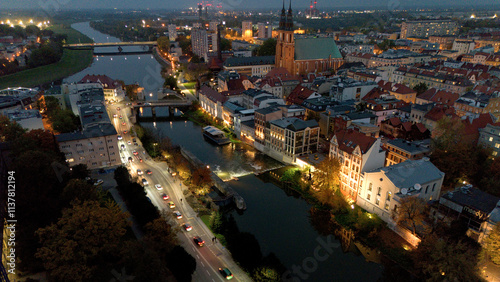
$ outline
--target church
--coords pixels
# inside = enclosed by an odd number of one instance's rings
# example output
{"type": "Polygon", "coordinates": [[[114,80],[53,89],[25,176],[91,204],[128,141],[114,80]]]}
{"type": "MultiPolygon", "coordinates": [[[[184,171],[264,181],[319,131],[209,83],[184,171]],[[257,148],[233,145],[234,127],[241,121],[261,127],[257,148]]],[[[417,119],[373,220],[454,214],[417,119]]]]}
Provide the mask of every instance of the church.
{"type": "Polygon", "coordinates": [[[287,13],[284,3],[279,24],[275,60],[275,68],[282,67],[287,69],[290,74],[301,75],[311,73],[319,73],[331,70],[336,71],[344,62],[341,54],[335,42],[333,37],[314,37],[294,38],[294,29],[291,2],[287,13]]]}

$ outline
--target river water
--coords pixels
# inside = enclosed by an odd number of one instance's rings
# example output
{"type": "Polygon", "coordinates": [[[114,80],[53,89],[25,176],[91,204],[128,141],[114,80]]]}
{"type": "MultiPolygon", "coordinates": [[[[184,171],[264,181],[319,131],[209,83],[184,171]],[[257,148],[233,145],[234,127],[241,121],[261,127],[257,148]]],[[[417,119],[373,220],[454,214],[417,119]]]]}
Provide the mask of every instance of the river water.
{"type": "MultiPolygon", "coordinates": [[[[288,281],[376,281],[382,276],[383,266],[366,260],[355,247],[350,247],[348,252],[344,252],[339,241],[332,236],[321,235],[315,228],[311,214],[311,205],[293,193],[289,193],[270,182],[266,182],[252,173],[259,171],[282,167],[282,164],[262,154],[251,147],[243,144],[232,144],[224,146],[216,146],[204,140],[201,127],[189,121],[145,122],[140,124],[159,132],[163,136],[168,136],[172,141],[190,151],[199,159],[208,165],[223,179],[238,177],[239,181],[233,180],[228,183],[245,199],[247,210],[241,213],[233,212],[240,231],[252,233],[260,244],[263,256],[273,252],[291,273],[295,280],[288,281]]],[[[90,67],[70,77],[66,81],[71,82],[80,80],[85,74],[105,74],[114,79],[119,79],[128,84],[138,82],[149,91],[155,91],[161,84],[160,65],[149,55],[133,55],[105,56],[96,58],[90,67]]],[[[98,32],[90,28],[88,23],[73,24],[74,28],[98,42],[118,42],[118,39],[98,32]]]]}

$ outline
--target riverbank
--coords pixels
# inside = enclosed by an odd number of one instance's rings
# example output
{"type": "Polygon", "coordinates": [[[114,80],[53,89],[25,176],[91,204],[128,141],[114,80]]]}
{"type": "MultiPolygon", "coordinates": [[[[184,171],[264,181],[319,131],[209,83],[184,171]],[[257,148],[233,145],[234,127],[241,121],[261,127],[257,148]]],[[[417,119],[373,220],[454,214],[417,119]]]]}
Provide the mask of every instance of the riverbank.
{"type": "MultiPolygon", "coordinates": [[[[0,77],[0,89],[11,87],[16,87],[20,86],[25,87],[34,87],[50,83],[54,81],[59,80],[79,72],[91,65],[93,60],[93,54],[91,50],[74,50],[64,49],[63,55],[60,61],[56,63],[22,71],[9,75],[0,77]]],[[[91,43],[93,40],[74,29],[60,25],[50,27],[55,33],[67,35],[67,43],[91,43]]]]}

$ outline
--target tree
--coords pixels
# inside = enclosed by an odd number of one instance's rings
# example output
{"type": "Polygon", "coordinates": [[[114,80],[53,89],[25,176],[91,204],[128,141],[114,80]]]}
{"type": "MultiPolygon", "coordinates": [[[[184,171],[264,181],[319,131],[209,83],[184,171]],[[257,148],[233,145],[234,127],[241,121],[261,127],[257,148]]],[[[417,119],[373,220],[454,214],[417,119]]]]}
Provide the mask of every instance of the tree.
{"type": "Polygon", "coordinates": [[[78,281],[91,280],[99,264],[108,263],[107,259],[119,250],[121,237],[126,233],[127,217],[115,203],[108,202],[106,206],[102,206],[96,201],[88,201],[65,210],[58,222],[44,228],[39,229],[36,233],[43,245],[36,253],[36,257],[42,259],[45,269],[49,271],[51,277],[58,281],[78,281]]]}
{"type": "Polygon", "coordinates": [[[395,44],[393,40],[385,39],[382,43],[378,44],[379,49],[381,49],[383,51],[387,51],[387,50],[392,48],[395,47],[395,44]]]}
{"type": "Polygon", "coordinates": [[[145,229],[146,233],[143,239],[144,241],[151,249],[163,254],[170,252],[178,244],[176,233],[174,229],[169,225],[163,217],[160,217],[145,225],[145,229]]]}
{"type": "Polygon", "coordinates": [[[485,240],[484,249],[492,262],[498,265],[500,264],[500,223],[497,223],[493,228],[493,229],[485,240]]]}
{"type": "Polygon", "coordinates": [[[428,86],[424,83],[422,82],[414,86],[413,90],[417,91],[417,95],[421,94],[428,90],[428,86]]]}
{"type": "Polygon", "coordinates": [[[171,252],[166,255],[166,261],[169,268],[177,280],[178,281],[191,281],[192,275],[196,269],[196,260],[189,254],[180,246],[175,246],[171,252]]]}
{"type": "Polygon", "coordinates": [[[199,167],[193,171],[192,176],[192,183],[196,186],[207,186],[211,184],[212,182],[211,173],[210,169],[205,166],[201,166],[203,167],[199,167]]]}
{"type": "Polygon", "coordinates": [[[170,42],[168,37],[166,36],[160,36],[157,40],[158,48],[163,52],[169,52],[170,50],[170,42]]]}
{"type": "Polygon", "coordinates": [[[397,223],[401,225],[404,224],[411,226],[413,234],[416,234],[417,227],[423,224],[426,217],[426,210],[427,208],[424,200],[415,196],[409,196],[401,199],[399,208],[395,211],[395,215],[397,218],[397,223]]]}
{"type": "Polygon", "coordinates": [[[221,51],[227,51],[231,50],[232,46],[232,41],[228,39],[224,38],[221,38],[220,47],[221,47],[221,51]]]}
{"type": "Polygon", "coordinates": [[[177,87],[177,79],[170,75],[165,78],[164,87],[168,87],[173,90],[175,90],[177,87]]]}
{"type": "Polygon", "coordinates": [[[277,40],[273,38],[271,38],[264,41],[264,42],[257,50],[257,56],[272,56],[276,54],[276,48],[277,40]]]}
{"type": "Polygon", "coordinates": [[[7,116],[1,115],[0,116],[0,140],[3,142],[13,141],[19,137],[24,133],[25,133],[25,129],[16,122],[10,120],[7,116]]]}
{"type": "Polygon", "coordinates": [[[93,185],[89,184],[85,181],[80,179],[70,179],[68,183],[64,188],[61,197],[62,201],[68,206],[72,203],[78,204],[87,201],[99,201],[99,194],[93,185]]]}
{"type": "Polygon", "coordinates": [[[125,86],[126,96],[132,101],[136,101],[138,98],[138,91],[140,87],[136,84],[131,84],[133,85],[127,85],[125,86]]]}
{"type": "Polygon", "coordinates": [[[416,268],[424,277],[425,281],[482,281],[478,274],[477,263],[478,249],[462,241],[455,242],[451,240],[440,238],[433,234],[423,239],[416,250],[411,254],[416,268]]]}
{"type": "Polygon", "coordinates": [[[90,176],[90,172],[85,164],[79,164],[77,165],[72,167],[71,172],[71,178],[76,179],[86,180],[86,178],[90,176]]]}
{"type": "Polygon", "coordinates": [[[312,173],[312,177],[314,184],[314,188],[321,190],[327,190],[332,192],[332,193],[336,191],[340,182],[339,174],[340,172],[340,163],[338,159],[328,156],[316,166],[314,172],[312,173]]]}

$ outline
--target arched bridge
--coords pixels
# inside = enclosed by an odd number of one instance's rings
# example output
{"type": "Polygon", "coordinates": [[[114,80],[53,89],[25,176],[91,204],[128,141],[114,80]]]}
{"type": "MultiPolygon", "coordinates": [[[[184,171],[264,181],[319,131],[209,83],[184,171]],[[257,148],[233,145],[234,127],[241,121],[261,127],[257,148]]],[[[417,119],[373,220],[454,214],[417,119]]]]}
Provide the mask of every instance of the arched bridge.
{"type": "Polygon", "coordinates": [[[88,49],[93,49],[96,47],[108,47],[129,46],[151,46],[149,47],[157,46],[157,41],[144,41],[142,42],[119,42],[109,43],[111,42],[103,43],[85,43],[67,44],[63,45],[64,48],[82,50],[88,49]]]}

